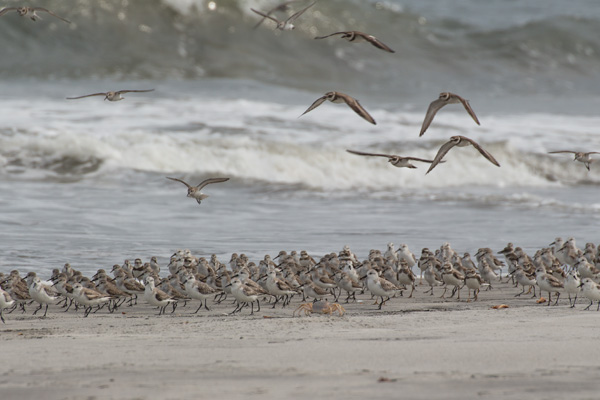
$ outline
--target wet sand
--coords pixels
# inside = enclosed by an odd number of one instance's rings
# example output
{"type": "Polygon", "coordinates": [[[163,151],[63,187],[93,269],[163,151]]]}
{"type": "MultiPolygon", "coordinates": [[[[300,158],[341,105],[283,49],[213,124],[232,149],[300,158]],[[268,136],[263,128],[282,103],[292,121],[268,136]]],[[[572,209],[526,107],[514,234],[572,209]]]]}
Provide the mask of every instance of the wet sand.
{"type": "Polygon", "coordinates": [[[423,293],[425,286],[418,287],[413,299],[393,297],[379,312],[368,294],[358,295],[359,303],[343,304],[347,311],[343,317],[326,315],[292,317],[292,311],[302,302],[297,297],[284,309],[263,303],[261,311],[251,316],[249,308],[236,315],[225,315],[234,309],[230,299],[193,314],[198,305],[195,301],[164,316],[141,300],[135,307],[123,306],[111,315],[105,308],[84,319],[82,311],[63,313],[58,306],[51,306],[45,319],[31,315],[33,304],[25,315],[17,311],[5,315],[6,323],[0,326],[0,399],[174,399],[323,398],[356,399],[375,398],[454,399],[479,398],[528,399],[597,398],[600,387],[600,347],[598,343],[600,312],[582,310],[590,303],[583,299],[572,310],[562,298],[557,307],[538,304],[529,296],[513,297],[521,290],[500,282],[491,291],[481,292],[479,301],[466,303],[466,290],[461,291],[461,300],[438,298],[443,289],[437,288],[433,297],[423,293]],[[497,310],[490,307],[506,303],[510,308],[497,310]]]}

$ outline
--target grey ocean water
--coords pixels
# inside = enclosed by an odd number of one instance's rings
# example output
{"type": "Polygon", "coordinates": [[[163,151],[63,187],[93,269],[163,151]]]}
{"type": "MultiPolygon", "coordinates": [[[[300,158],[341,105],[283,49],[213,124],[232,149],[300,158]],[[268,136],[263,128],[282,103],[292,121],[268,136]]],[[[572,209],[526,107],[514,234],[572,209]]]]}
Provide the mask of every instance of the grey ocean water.
{"type": "Polygon", "coordinates": [[[600,11],[593,1],[403,1],[321,0],[299,20],[294,32],[274,32],[268,22],[255,31],[256,17],[248,8],[269,9],[275,1],[112,0],[89,2],[51,0],[44,5],[75,22],[70,26],[48,16],[35,23],[11,13],[0,18],[0,211],[0,273],[16,268],[48,273],[66,262],[88,273],[127,259],[157,257],[163,266],[177,248],[190,248],[194,254],[229,259],[232,252],[244,253],[254,260],[281,250],[306,250],[316,257],[348,245],[363,259],[371,248],[385,249],[387,242],[406,243],[417,254],[422,247],[436,248],[448,241],[456,250],[473,252],[480,247],[502,248],[509,240],[531,252],[552,242],[556,236],[575,237],[579,244],[600,242],[600,162],[589,171],[569,155],[549,155],[548,151],[566,149],[600,151],[597,110],[600,103],[600,11]],[[395,153],[430,158],[450,136],[459,134],[478,140],[503,166],[497,169],[470,148],[453,149],[444,163],[425,177],[426,165],[414,170],[392,168],[384,159],[368,159],[348,154],[345,149],[395,153]],[[422,139],[417,136],[427,106],[443,90],[467,96],[482,124],[478,127],[459,105],[444,107],[422,139]],[[371,126],[343,106],[327,103],[301,118],[297,117],[317,98],[333,89],[358,97],[379,124],[371,126]],[[387,54],[364,43],[352,44],[336,38],[315,42],[312,37],[349,28],[373,33],[397,52],[387,54]],[[229,176],[230,181],[205,187],[210,197],[200,205],[185,196],[186,188],[164,178],[173,175],[196,183],[210,176],[229,176]],[[105,102],[99,97],[67,102],[66,97],[109,90],[155,88],[153,93],[129,94],[123,102],[105,102]]]}

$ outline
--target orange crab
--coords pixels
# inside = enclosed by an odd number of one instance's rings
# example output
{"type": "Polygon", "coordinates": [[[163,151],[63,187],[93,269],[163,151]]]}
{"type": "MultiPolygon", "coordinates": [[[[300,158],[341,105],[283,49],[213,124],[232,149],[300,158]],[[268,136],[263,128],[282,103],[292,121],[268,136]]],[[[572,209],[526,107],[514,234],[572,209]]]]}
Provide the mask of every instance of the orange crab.
{"type": "Polygon", "coordinates": [[[330,303],[326,300],[324,301],[320,300],[312,303],[303,303],[293,312],[293,316],[295,316],[295,313],[298,312],[299,317],[302,309],[307,317],[309,314],[314,313],[329,314],[330,315],[336,311],[338,312],[340,316],[344,315],[345,309],[338,303],[330,303]]]}

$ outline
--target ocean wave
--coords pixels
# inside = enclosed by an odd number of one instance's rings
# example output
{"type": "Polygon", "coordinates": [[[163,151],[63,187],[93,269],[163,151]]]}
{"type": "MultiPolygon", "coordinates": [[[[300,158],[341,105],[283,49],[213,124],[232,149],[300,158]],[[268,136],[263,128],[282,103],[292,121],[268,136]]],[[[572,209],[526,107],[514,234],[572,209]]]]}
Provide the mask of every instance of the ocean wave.
{"type": "MultiPolygon", "coordinates": [[[[487,28],[454,14],[449,17],[431,16],[425,11],[418,12],[395,1],[332,0],[319,2],[302,16],[295,32],[274,32],[270,21],[253,31],[258,17],[250,11],[250,7],[266,10],[273,5],[273,1],[214,0],[105,0],[97,2],[72,1],[50,0],[43,5],[75,22],[70,25],[48,16],[36,23],[24,21],[13,13],[3,16],[0,26],[0,46],[3,50],[0,71],[4,77],[148,79],[213,77],[246,78],[292,87],[313,88],[334,85],[350,89],[360,87],[369,91],[392,95],[416,93],[432,87],[435,91],[451,82],[458,87],[481,88],[501,93],[552,93],[568,90],[590,93],[598,92],[598,72],[595,66],[600,60],[600,48],[596,39],[600,34],[600,20],[592,12],[586,17],[555,13],[522,23],[515,22],[502,27],[487,28]],[[366,44],[355,46],[337,38],[313,41],[314,36],[347,29],[354,29],[373,33],[398,52],[394,55],[386,54],[366,44]]],[[[543,9],[545,2],[536,5],[543,9]]]]}

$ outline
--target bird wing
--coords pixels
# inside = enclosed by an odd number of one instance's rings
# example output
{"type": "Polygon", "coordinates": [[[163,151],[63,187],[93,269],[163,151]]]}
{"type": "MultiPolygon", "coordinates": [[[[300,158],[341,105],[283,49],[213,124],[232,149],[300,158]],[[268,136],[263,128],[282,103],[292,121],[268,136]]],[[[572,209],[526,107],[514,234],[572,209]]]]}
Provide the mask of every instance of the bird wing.
{"type": "Polygon", "coordinates": [[[305,112],[301,114],[301,116],[311,111],[321,105],[327,98],[327,96],[326,95],[319,98],[315,101],[313,103],[305,112]]]}
{"type": "Polygon", "coordinates": [[[348,106],[363,118],[372,124],[376,126],[376,123],[372,116],[369,114],[359,102],[359,101],[347,95],[341,95],[338,91],[338,95],[342,97],[348,106]]]}
{"type": "Polygon", "coordinates": [[[305,8],[291,15],[286,21],[287,22],[293,22],[307,10],[316,4],[316,1],[312,3],[305,8]]]}
{"type": "Polygon", "coordinates": [[[402,157],[402,158],[413,161],[417,161],[429,163],[433,163],[433,160],[429,160],[415,157],[402,157]]]}
{"type": "Polygon", "coordinates": [[[377,153],[370,153],[357,151],[351,150],[348,149],[347,152],[358,155],[367,156],[374,156],[391,158],[398,157],[394,155],[383,154],[377,153]]]}
{"type": "Polygon", "coordinates": [[[256,10],[252,8],[251,7],[251,11],[255,12],[257,14],[262,16],[264,21],[264,18],[267,18],[277,23],[278,24],[281,22],[277,20],[277,19],[260,11],[256,10]]]}
{"type": "Polygon", "coordinates": [[[187,186],[189,188],[192,186],[190,185],[184,181],[180,179],[168,177],[166,178],[171,180],[180,182],[187,186]]]}
{"type": "MultiPolygon", "coordinates": [[[[293,3],[300,1],[298,0],[289,0],[291,1],[286,1],[274,7],[267,12],[266,11],[266,15],[270,15],[276,11],[285,11],[285,7],[290,4],[293,3]]],[[[266,17],[264,17],[252,28],[254,29],[258,28],[264,21],[266,17]]]]}
{"type": "Polygon", "coordinates": [[[468,100],[465,99],[460,96],[456,95],[454,95],[462,104],[468,113],[479,126],[480,124],[480,123],[478,119],[470,105],[468,100]]]}
{"type": "Polygon", "coordinates": [[[362,37],[374,46],[378,48],[391,53],[395,53],[396,52],[375,37],[371,35],[365,34],[361,34],[362,37]]]}
{"type": "Polygon", "coordinates": [[[439,150],[434,159],[430,167],[426,173],[427,174],[437,166],[445,155],[447,154],[449,150],[455,146],[457,144],[452,140],[450,140],[442,145],[439,150]]]}
{"type": "Polygon", "coordinates": [[[448,103],[444,100],[439,98],[431,102],[426,113],[419,136],[422,136],[428,128],[437,112],[448,103]]]}
{"type": "Polygon", "coordinates": [[[107,94],[106,92],[104,93],[101,92],[99,93],[90,94],[76,97],[68,97],[65,99],[78,99],[95,96],[106,96],[107,94]]]}
{"type": "Polygon", "coordinates": [[[345,34],[350,32],[346,32],[344,31],[342,32],[338,32],[332,33],[328,35],[316,37],[313,39],[322,39],[330,37],[336,35],[345,34]]]}
{"type": "Polygon", "coordinates": [[[33,9],[34,11],[38,11],[45,12],[63,21],[70,24],[72,22],[60,16],[59,16],[53,12],[45,8],[41,7],[34,7],[33,9]]]}
{"type": "Polygon", "coordinates": [[[204,187],[209,184],[223,182],[227,181],[231,178],[210,178],[205,180],[196,186],[199,189],[197,190],[201,190],[204,187]]]}
{"type": "Polygon", "coordinates": [[[15,7],[6,7],[1,10],[0,11],[0,16],[1,16],[5,14],[10,11],[15,11],[19,8],[15,7]]]}
{"type": "Polygon", "coordinates": [[[120,90],[116,92],[121,94],[125,93],[134,92],[150,92],[155,90],[153,89],[150,89],[146,90],[120,90]]]}
{"type": "Polygon", "coordinates": [[[548,152],[549,154],[564,153],[569,153],[574,154],[577,152],[573,151],[561,150],[563,151],[552,151],[548,152]]]}
{"type": "Polygon", "coordinates": [[[480,153],[482,155],[492,163],[497,166],[500,167],[500,165],[492,155],[484,149],[478,143],[471,139],[470,138],[462,137],[463,140],[466,140],[470,142],[480,153]]]}

